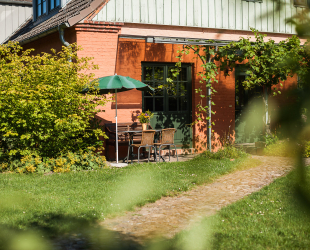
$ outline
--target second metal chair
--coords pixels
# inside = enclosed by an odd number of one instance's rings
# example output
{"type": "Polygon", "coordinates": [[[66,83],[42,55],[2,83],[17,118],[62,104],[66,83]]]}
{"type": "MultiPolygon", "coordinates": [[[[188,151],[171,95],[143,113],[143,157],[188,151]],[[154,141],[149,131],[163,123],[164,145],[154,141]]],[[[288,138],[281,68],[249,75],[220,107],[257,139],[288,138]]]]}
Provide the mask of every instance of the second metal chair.
{"type": "Polygon", "coordinates": [[[142,139],[140,144],[132,144],[128,146],[128,150],[127,161],[128,164],[128,160],[130,156],[132,162],[132,155],[130,155],[131,149],[131,148],[135,147],[138,148],[138,162],[139,164],[140,154],[140,148],[149,148],[148,158],[148,162],[149,162],[151,150],[153,147],[155,152],[154,140],[155,130],[145,130],[143,131],[142,132],[142,139]]]}
{"type": "Polygon", "coordinates": [[[171,146],[174,146],[175,148],[175,149],[177,160],[178,162],[178,156],[176,146],[174,143],[174,135],[176,131],[176,129],[174,128],[168,128],[166,129],[162,129],[161,137],[161,141],[158,143],[154,143],[155,147],[158,147],[159,145],[159,152],[158,157],[160,162],[161,154],[161,148],[166,146],[169,147],[169,160],[170,162],[171,146]]]}

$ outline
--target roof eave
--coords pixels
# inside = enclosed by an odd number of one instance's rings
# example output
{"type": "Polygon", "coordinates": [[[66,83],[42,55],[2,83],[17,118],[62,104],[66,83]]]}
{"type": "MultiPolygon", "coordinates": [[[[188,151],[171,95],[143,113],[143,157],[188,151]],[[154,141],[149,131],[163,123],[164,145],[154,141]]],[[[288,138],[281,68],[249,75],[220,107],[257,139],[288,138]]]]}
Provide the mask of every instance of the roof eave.
{"type": "Polygon", "coordinates": [[[8,4],[19,5],[25,5],[32,6],[32,2],[23,1],[19,1],[5,0],[0,0],[0,3],[8,4]]]}
{"type": "Polygon", "coordinates": [[[21,45],[23,45],[29,43],[38,39],[46,36],[57,31],[58,31],[58,27],[61,26],[69,27],[70,26],[66,23],[64,23],[58,26],[56,26],[45,31],[37,35],[24,40],[18,43],[21,45]]]}
{"type": "Polygon", "coordinates": [[[102,3],[103,2],[104,3],[108,0],[94,0],[90,5],[90,6],[81,11],[78,15],[75,16],[70,18],[65,22],[59,25],[52,27],[49,29],[40,33],[39,34],[21,41],[19,43],[22,45],[29,43],[38,39],[46,36],[57,31],[58,31],[58,27],[61,26],[65,25],[67,27],[71,27],[86,17],[91,13],[97,9],[102,3]]]}

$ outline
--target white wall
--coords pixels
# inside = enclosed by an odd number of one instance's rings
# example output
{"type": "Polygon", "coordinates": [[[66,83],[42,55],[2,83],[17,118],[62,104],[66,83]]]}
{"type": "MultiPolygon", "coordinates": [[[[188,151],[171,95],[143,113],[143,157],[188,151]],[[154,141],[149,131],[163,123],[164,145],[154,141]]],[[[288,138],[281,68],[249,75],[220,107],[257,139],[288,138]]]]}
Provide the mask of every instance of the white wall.
{"type": "Polygon", "coordinates": [[[261,3],[257,2],[248,2],[240,0],[110,0],[102,10],[94,17],[93,21],[104,21],[151,24],[170,25],[223,29],[244,30],[248,31],[252,27],[264,32],[283,33],[293,34],[295,31],[291,24],[285,24],[285,19],[304,9],[295,7],[291,4],[291,0],[285,0],[287,4],[280,12],[275,11],[275,3],[270,0],[265,0],[261,3]]]}
{"type": "Polygon", "coordinates": [[[1,43],[10,35],[27,19],[32,15],[32,7],[30,6],[24,6],[1,3],[0,4],[0,43],[1,43]]]}

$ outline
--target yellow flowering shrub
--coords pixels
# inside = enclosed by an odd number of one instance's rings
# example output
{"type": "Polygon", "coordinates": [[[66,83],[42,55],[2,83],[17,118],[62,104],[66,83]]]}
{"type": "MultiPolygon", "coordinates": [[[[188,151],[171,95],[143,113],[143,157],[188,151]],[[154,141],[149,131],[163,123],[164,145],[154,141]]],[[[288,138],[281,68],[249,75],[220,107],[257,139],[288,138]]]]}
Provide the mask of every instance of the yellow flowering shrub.
{"type": "Polygon", "coordinates": [[[106,158],[96,153],[89,151],[85,152],[81,151],[78,153],[69,152],[66,154],[64,154],[57,158],[42,158],[37,155],[31,155],[31,154],[23,156],[20,160],[16,160],[9,162],[4,162],[0,163],[0,172],[10,172],[8,171],[19,173],[42,173],[49,172],[64,173],[72,171],[93,170],[106,167],[106,158]]]}

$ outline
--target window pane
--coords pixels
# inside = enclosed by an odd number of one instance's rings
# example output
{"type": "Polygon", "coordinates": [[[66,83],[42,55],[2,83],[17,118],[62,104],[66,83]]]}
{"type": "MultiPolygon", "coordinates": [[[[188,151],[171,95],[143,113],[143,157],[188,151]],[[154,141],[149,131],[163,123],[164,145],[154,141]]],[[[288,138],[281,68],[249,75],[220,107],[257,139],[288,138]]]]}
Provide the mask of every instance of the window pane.
{"type": "Polygon", "coordinates": [[[147,97],[149,97],[153,96],[154,92],[150,91],[145,91],[143,92],[145,97],[149,96],[147,97]]]}
{"type": "Polygon", "coordinates": [[[154,111],[153,104],[153,98],[144,98],[144,110],[154,111]]]}
{"type": "Polygon", "coordinates": [[[186,98],[180,98],[179,101],[179,111],[186,111],[187,109],[188,102],[186,98]]]}
{"type": "Polygon", "coordinates": [[[154,80],[156,80],[163,81],[164,79],[164,67],[154,67],[154,80]]]}
{"type": "Polygon", "coordinates": [[[173,82],[175,83],[170,84],[167,89],[167,92],[169,96],[177,96],[177,82],[173,82]]]}
{"type": "Polygon", "coordinates": [[[60,5],[60,0],[56,0],[56,7],[60,5]]]}
{"type": "Polygon", "coordinates": [[[54,0],[49,0],[50,4],[50,8],[51,10],[55,8],[54,4],[54,0]]]}
{"type": "Polygon", "coordinates": [[[177,81],[177,77],[176,77],[172,75],[176,72],[174,71],[178,69],[175,67],[169,67],[168,70],[168,78],[170,78],[175,81],[176,79],[177,81]]]}
{"type": "Polygon", "coordinates": [[[181,68],[181,72],[179,74],[179,80],[182,81],[187,81],[187,68],[181,68]]]}
{"type": "Polygon", "coordinates": [[[163,106],[164,108],[163,102],[164,104],[164,98],[155,98],[155,111],[164,111],[163,106]]]}
{"type": "Polygon", "coordinates": [[[177,100],[179,100],[175,97],[169,97],[169,111],[178,111],[177,106],[177,100]]]}
{"type": "Polygon", "coordinates": [[[179,83],[179,96],[186,96],[187,94],[187,83],[179,83]]]}
{"type": "Polygon", "coordinates": [[[37,7],[37,15],[40,16],[42,15],[41,9],[41,5],[40,3],[37,7]]]}
{"type": "Polygon", "coordinates": [[[44,0],[42,4],[43,4],[43,7],[42,14],[45,14],[47,11],[46,5],[46,1],[44,0]]]}
{"type": "Polygon", "coordinates": [[[144,67],[144,70],[143,81],[150,81],[152,80],[153,68],[154,67],[144,67]]]}
{"type": "Polygon", "coordinates": [[[161,85],[163,84],[160,82],[155,82],[153,85],[155,90],[154,91],[154,96],[162,96],[164,95],[163,88],[157,88],[161,85]]]}

